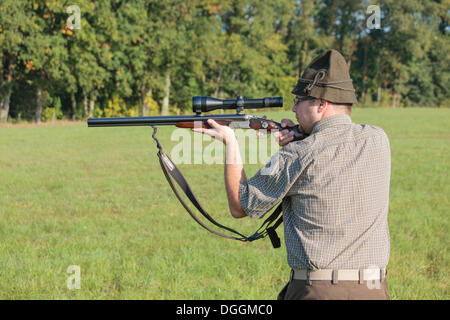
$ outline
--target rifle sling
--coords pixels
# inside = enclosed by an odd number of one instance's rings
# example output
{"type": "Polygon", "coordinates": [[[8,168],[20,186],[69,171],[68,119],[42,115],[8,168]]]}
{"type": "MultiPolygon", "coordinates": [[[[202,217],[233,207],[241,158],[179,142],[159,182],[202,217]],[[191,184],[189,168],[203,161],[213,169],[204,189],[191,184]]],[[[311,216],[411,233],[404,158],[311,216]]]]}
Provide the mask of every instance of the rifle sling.
{"type": "Polygon", "coordinates": [[[282,205],[280,204],[268,218],[263,223],[257,231],[252,235],[248,237],[231,228],[225,226],[219,223],[208,214],[200,204],[183,175],[170,158],[163,152],[162,147],[155,135],[156,135],[157,128],[153,126],[154,132],[152,136],[155,141],[156,141],[159,152],[157,153],[162,170],[168,182],[177,198],[189,214],[197,223],[210,232],[214,234],[225,238],[248,242],[263,238],[268,235],[274,248],[277,248],[281,246],[280,240],[275,230],[282,222],[282,216],[279,217],[282,211],[282,205]],[[175,180],[181,189],[196,208],[206,219],[216,226],[230,232],[235,236],[231,236],[212,229],[202,222],[194,212],[190,208],[183,199],[172,181],[175,180]]]}

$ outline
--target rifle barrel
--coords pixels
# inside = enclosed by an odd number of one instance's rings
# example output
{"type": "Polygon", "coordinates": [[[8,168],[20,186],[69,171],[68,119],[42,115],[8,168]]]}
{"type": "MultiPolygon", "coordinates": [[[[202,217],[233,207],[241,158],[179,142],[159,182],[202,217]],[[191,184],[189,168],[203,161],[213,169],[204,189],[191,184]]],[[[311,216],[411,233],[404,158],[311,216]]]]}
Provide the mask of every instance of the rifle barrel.
{"type": "Polygon", "coordinates": [[[209,119],[228,121],[245,121],[254,116],[243,114],[221,114],[219,115],[209,115],[205,116],[197,115],[168,116],[144,117],[127,117],[105,118],[89,118],[87,121],[88,127],[106,127],[129,126],[148,126],[175,125],[180,122],[186,122],[205,121],[209,119]]]}

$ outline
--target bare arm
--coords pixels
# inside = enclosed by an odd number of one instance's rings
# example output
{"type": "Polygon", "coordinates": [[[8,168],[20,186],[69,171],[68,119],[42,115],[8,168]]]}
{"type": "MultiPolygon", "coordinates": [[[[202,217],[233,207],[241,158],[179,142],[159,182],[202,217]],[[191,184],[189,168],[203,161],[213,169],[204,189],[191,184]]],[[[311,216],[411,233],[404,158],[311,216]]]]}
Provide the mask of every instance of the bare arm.
{"type": "Polygon", "coordinates": [[[226,159],[224,177],[225,175],[225,184],[228,198],[228,202],[231,214],[235,218],[241,218],[247,216],[243,210],[240,202],[239,195],[239,187],[240,183],[247,180],[243,166],[238,143],[234,135],[226,143],[226,159]]]}

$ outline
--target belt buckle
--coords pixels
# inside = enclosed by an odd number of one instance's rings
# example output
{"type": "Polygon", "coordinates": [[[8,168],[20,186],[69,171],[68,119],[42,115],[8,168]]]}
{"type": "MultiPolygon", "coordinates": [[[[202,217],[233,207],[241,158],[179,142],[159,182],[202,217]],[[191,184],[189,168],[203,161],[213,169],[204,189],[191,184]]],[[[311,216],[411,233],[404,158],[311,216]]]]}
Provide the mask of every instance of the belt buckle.
{"type": "Polygon", "coordinates": [[[339,270],[332,270],[332,284],[334,285],[338,284],[339,278],[338,280],[339,274],[339,270]]]}

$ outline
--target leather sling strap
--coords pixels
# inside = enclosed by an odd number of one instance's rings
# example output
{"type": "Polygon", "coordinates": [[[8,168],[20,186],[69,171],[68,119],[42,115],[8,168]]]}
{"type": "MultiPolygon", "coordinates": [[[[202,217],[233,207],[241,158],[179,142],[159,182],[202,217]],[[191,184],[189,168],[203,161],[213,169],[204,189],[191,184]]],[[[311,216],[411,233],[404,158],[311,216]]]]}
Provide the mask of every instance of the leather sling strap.
{"type": "Polygon", "coordinates": [[[200,204],[191,189],[188,183],[180,171],[173,162],[163,151],[161,145],[156,137],[157,128],[152,126],[154,130],[152,137],[156,142],[159,150],[157,154],[163,171],[169,184],[179,201],[194,220],[205,229],[214,234],[228,239],[232,239],[246,242],[250,242],[267,236],[268,235],[274,248],[279,248],[281,245],[280,239],[276,233],[275,229],[282,223],[282,215],[279,217],[282,211],[282,205],[280,204],[268,218],[263,223],[259,229],[252,235],[248,237],[231,228],[225,226],[219,223],[208,214],[200,204]],[[198,217],[191,209],[183,199],[181,195],[174,185],[173,180],[175,180],[181,189],[199,212],[209,221],[216,226],[233,234],[233,236],[214,230],[209,227],[204,223],[198,217]]]}

